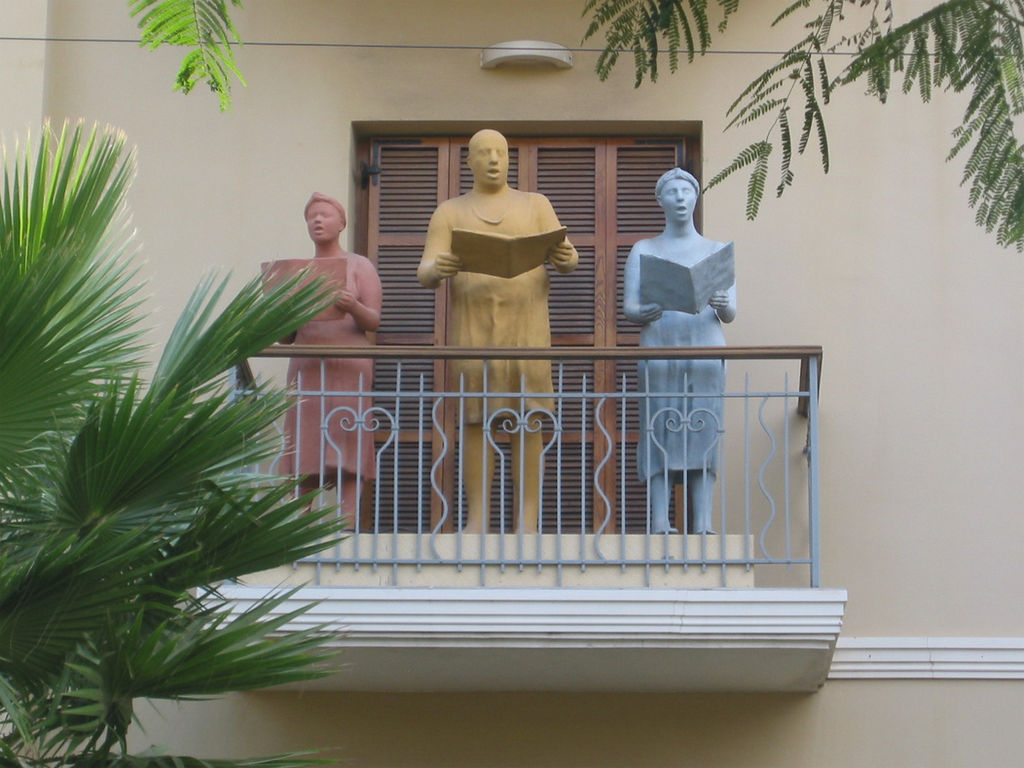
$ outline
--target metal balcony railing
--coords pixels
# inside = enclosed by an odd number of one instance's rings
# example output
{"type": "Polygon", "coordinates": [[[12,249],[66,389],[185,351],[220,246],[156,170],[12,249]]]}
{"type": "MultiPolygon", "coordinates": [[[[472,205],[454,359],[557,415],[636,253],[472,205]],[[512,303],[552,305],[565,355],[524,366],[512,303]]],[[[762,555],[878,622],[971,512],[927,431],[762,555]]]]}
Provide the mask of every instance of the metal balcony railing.
{"type": "MultiPolygon", "coordinates": [[[[272,358],[311,357],[321,361],[321,381],[329,381],[324,360],[367,357],[374,359],[374,380],[346,390],[323,389],[298,380],[295,407],[316,414],[317,433],[312,441],[282,431],[282,454],[269,469],[313,465],[329,489],[320,502],[348,510],[352,534],[343,543],[311,560],[319,583],[330,583],[419,584],[447,583],[441,573],[479,585],[509,584],[512,575],[530,574],[538,585],[586,584],[591,576],[609,585],[632,579],[645,586],[672,586],[676,574],[701,574],[705,586],[754,585],[819,587],[818,406],[821,347],[467,349],[410,347],[340,348],[283,346],[266,350],[237,376],[240,393],[252,385],[252,370],[273,369],[272,358]],[[489,392],[483,398],[482,443],[494,458],[493,476],[483,500],[487,529],[468,533],[467,466],[472,465],[467,454],[467,403],[482,400],[451,373],[450,360],[550,359],[554,394],[538,408],[531,392],[489,392]],[[672,477],[671,533],[651,531],[651,484],[667,482],[664,474],[641,480],[636,452],[647,439],[647,458],[668,450],[667,441],[681,441],[683,455],[700,432],[701,455],[688,457],[690,472],[672,477]],[[638,363],[648,360],[722,360],[728,369],[724,392],[697,392],[684,375],[675,392],[647,395],[638,381],[638,363]],[[710,477],[713,484],[710,532],[693,532],[687,477],[710,477]],[[538,507],[536,528],[526,522],[522,485],[529,470],[536,468],[538,507]],[[539,457],[534,468],[519,436],[539,434],[539,457]],[[369,463],[348,461],[354,469],[346,485],[341,469],[354,453],[370,452],[369,463]]],[[[293,433],[311,422],[299,416],[293,433]]]]}

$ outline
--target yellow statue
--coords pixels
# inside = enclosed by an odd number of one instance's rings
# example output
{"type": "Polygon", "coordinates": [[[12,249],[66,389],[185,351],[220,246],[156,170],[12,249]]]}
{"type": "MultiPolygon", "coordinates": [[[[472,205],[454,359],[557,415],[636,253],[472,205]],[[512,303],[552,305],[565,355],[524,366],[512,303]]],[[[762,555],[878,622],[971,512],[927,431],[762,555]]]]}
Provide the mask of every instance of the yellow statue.
{"type": "MultiPolygon", "coordinates": [[[[446,278],[451,281],[451,308],[449,345],[465,347],[549,347],[551,339],[548,308],[549,276],[543,264],[509,279],[465,270],[461,256],[452,253],[452,232],[456,229],[515,237],[535,235],[561,228],[550,202],[543,195],[515,190],[508,186],[508,143],[496,130],[481,130],[469,142],[468,165],[473,175],[473,191],[440,204],[430,220],[423,255],[416,275],[425,287],[438,288],[446,278]]],[[[495,457],[484,440],[484,404],[481,398],[469,398],[465,404],[463,455],[467,511],[466,532],[485,532],[490,522],[484,519],[485,500],[489,495],[495,457]]],[[[513,474],[516,479],[516,529],[525,532],[537,532],[543,440],[539,431],[517,430],[512,435],[513,474]]],[[[552,397],[551,366],[548,360],[496,360],[487,362],[486,391],[540,393],[526,400],[526,411],[538,408],[552,410],[552,397]]],[[[484,392],[484,365],[480,359],[453,363],[455,389],[461,380],[466,392],[484,392]]],[[[547,261],[560,273],[570,273],[578,264],[577,250],[564,237],[547,251],[547,261]]],[[[486,398],[487,415],[508,407],[519,412],[519,398],[486,398]]]]}

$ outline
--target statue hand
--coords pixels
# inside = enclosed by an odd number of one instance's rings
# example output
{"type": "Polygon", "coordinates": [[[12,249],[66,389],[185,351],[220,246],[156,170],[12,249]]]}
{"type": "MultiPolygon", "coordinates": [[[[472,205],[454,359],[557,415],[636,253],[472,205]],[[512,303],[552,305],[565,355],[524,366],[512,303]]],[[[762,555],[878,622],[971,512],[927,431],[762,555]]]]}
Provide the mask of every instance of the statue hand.
{"type": "Polygon", "coordinates": [[[357,302],[355,296],[348,290],[343,289],[335,293],[335,304],[343,310],[346,311],[351,311],[351,310],[357,302]]]}
{"type": "Polygon", "coordinates": [[[663,311],[661,305],[654,303],[640,305],[636,317],[637,321],[644,325],[655,321],[661,318],[663,311]]]}
{"type": "Polygon", "coordinates": [[[717,310],[724,309],[729,306],[729,296],[727,291],[715,291],[709,299],[710,306],[717,310]]]}
{"type": "Polygon", "coordinates": [[[563,239],[561,242],[551,248],[548,253],[548,260],[557,268],[565,268],[572,265],[574,257],[574,249],[567,240],[563,239]]]}
{"type": "Polygon", "coordinates": [[[450,278],[459,272],[462,266],[462,262],[461,258],[451,253],[439,253],[436,258],[434,265],[436,272],[443,278],[450,278]]]}

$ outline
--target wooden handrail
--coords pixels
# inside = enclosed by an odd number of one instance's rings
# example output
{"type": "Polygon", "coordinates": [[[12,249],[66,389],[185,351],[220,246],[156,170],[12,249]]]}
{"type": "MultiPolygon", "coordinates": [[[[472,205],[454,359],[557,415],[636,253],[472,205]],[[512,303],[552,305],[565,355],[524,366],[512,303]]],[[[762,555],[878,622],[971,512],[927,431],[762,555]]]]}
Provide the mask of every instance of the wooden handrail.
{"type": "MultiPolygon", "coordinates": [[[[788,360],[801,361],[799,380],[800,391],[810,391],[810,359],[817,360],[817,375],[816,388],[819,392],[823,351],[821,346],[812,345],[776,346],[651,347],[593,347],[575,346],[553,347],[480,347],[476,348],[441,346],[352,346],[284,345],[275,344],[259,353],[256,357],[277,358],[305,357],[348,358],[368,358],[386,360],[448,360],[489,358],[494,359],[607,360],[621,361],[655,359],[788,360]]],[[[797,407],[799,414],[807,416],[808,397],[801,397],[797,407]]]]}
{"type": "Polygon", "coordinates": [[[546,347],[479,347],[425,346],[328,346],[295,344],[291,345],[274,345],[259,353],[257,357],[310,357],[400,359],[471,359],[486,358],[509,359],[589,359],[612,360],[675,359],[783,359],[801,360],[811,357],[822,358],[822,346],[720,346],[698,347],[600,347],[578,346],[546,347]]]}

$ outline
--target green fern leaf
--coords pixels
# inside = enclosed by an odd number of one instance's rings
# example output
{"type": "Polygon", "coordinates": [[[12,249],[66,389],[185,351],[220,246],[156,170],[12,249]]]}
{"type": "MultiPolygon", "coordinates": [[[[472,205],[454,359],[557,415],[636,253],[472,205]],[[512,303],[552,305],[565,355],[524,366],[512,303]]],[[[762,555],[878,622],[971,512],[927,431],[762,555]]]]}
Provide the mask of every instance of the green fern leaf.
{"type": "Polygon", "coordinates": [[[774,98],[760,103],[755,107],[746,112],[742,119],[732,120],[727,127],[738,126],[747,124],[757,120],[769,113],[787,104],[788,100],[781,98],[774,98]]]}
{"type": "Polygon", "coordinates": [[[781,11],[772,22],[773,27],[777,25],[797,11],[807,9],[810,5],[812,0],[796,0],[781,11]]]}
{"type": "Polygon", "coordinates": [[[782,155],[780,165],[780,181],[776,188],[776,196],[781,196],[787,186],[792,184],[794,176],[790,168],[792,157],[792,139],[788,116],[788,108],[782,108],[779,113],[780,137],[779,141],[782,155]]]}
{"type": "MultiPolygon", "coordinates": [[[[244,85],[244,80],[235,63],[232,46],[241,42],[231,21],[227,0],[128,0],[131,17],[137,17],[141,36],[141,45],[152,50],[165,45],[186,47],[191,49],[184,57],[176,77],[175,89],[188,95],[199,82],[206,82],[212,91],[218,95],[221,109],[226,110],[231,104],[231,82],[232,76],[244,85]]],[[[229,0],[232,6],[241,7],[241,0],[229,0]]]]}
{"type": "Polygon", "coordinates": [[[771,144],[766,141],[758,141],[743,149],[733,160],[729,165],[713,177],[707,184],[705,189],[710,189],[723,181],[737,171],[757,161],[760,156],[766,153],[770,154],[772,150],[771,144]]]}
{"type": "Polygon", "coordinates": [[[763,199],[768,169],[768,160],[772,151],[772,145],[767,142],[763,142],[754,164],[748,183],[747,191],[746,216],[747,220],[754,220],[757,216],[760,205],[763,199]]]}

